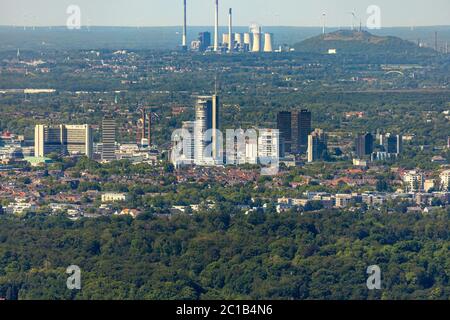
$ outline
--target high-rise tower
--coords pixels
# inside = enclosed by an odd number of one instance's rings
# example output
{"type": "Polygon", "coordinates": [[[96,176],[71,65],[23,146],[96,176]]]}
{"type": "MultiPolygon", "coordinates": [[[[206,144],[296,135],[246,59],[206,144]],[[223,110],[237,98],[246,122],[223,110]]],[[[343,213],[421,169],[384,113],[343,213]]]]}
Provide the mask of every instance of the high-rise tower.
{"type": "Polygon", "coordinates": [[[311,123],[311,112],[307,110],[300,110],[302,111],[283,112],[279,112],[277,118],[277,127],[280,132],[280,136],[283,142],[287,153],[298,154],[305,152],[307,150],[308,142],[308,137],[312,130],[311,123]]]}
{"type": "Polygon", "coordinates": [[[110,117],[105,117],[102,122],[102,161],[111,161],[116,160],[115,149],[116,149],[115,145],[116,131],[116,123],[114,119],[110,117]]]}
{"type": "Polygon", "coordinates": [[[220,147],[216,130],[219,130],[219,98],[216,94],[212,96],[202,96],[198,97],[195,109],[195,127],[194,131],[195,149],[194,155],[195,163],[200,165],[209,164],[213,164],[217,161],[220,161],[220,147]],[[212,130],[210,138],[205,135],[208,130],[212,130]],[[206,152],[207,145],[211,145],[211,152],[206,152]]]}
{"type": "Polygon", "coordinates": [[[63,124],[58,126],[46,125],[35,125],[35,157],[43,157],[51,153],[56,153],[62,155],[85,155],[89,158],[92,158],[93,146],[93,140],[92,127],[89,125],[67,125],[63,124]]]}

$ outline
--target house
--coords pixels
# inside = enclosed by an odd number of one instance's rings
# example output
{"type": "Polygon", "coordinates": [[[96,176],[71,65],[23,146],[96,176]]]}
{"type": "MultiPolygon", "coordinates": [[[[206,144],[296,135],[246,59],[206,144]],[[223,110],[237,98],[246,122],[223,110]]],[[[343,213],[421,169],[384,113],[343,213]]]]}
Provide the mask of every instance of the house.
{"type": "Polygon", "coordinates": [[[124,209],[119,213],[117,214],[120,215],[128,215],[134,218],[136,218],[140,213],[140,211],[136,209],[124,209]]]}

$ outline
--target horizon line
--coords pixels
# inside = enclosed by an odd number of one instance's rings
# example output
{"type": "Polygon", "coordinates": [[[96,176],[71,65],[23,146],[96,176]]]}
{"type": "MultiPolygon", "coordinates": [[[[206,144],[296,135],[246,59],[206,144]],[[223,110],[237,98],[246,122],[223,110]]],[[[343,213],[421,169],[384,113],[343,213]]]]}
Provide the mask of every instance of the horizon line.
{"type": "MultiPolygon", "coordinates": [[[[134,25],[82,25],[81,28],[124,28],[183,28],[183,25],[159,25],[155,26],[141,25],[142,26],[134,25]]],[[[413,25],[385,26],[375,30],[379,30],[393,28],[440,28],[445,27],[450,28],[450,24],[448,25],[413,25]]],[[[21,28],[66,28],[66,25],[4,25],[0,24],[0,27],[21,28]]],[[[299,25],[263,25],[260,27],[265,27],[302,28],[318,28],[322,29],[323,26],[299,25]]],[[[214,28],[214,25],[189,25],[188,28],[192,27],[199,28],[214,28]]],[[[327,26],[326,29],[345,29],[350,28],[350,26],[327,26]]],[[[249,25],[236,25],[235,28],[249,28],[249,25]]],[[[219,25],[220,28],[228,28],[228,25],[219,25]]],[[[367,27],[363,27],[363,29],[368,29],[367,27]]]]}

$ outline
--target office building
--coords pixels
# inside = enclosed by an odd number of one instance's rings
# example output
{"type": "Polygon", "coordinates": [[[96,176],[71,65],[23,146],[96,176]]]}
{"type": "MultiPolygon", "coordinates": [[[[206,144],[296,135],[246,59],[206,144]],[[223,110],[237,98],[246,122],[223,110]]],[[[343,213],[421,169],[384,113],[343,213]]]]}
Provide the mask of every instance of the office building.
{"type": "Polygon", "coordinates": [[[320,129],[316,129],[315,131],[311,133],[308,137],[308,162],[312,163],[313,162],[324,159],[323,158],[324,154],[327,150],[327,137],[324,131],[320,129]]]}
{"type": "Polygon", "coordinates": [[[116,147],[116,124],[114,119],[110,118],[104,118],[102,124],[102,161],[111,161],[116,160],[116,153],[115,155],[116,147]]]}
{"type": "Polygon", "coordinates": [[[303,153],[307,151],[308,143],[308,137],[312,131],[312,119],[311,112],[305,109],[304,110],[293,112],[293,119],[294,123],[292,129],[293,127],[293,144],[295,153],[303,153]]]}
{"type": "Polygon", "coordinates": [[[52,153],[56,153],[60,155],[84,155],[92,159],[93,147],[92,127],[86,124],[84,125],[35,125],[35,157],[44,157],[52,153]]]}
{"type": "Polygon", "coordinates": [[[400,135],[393,135],[388,133],[388,134],[380,136],[380,143],[384,148],[386,152],[390,154],[394,154],[398,155],[402,153],[403,147],[403,137],[400,135]]]}
{"type": "Polygon", "coordinates": [[[219,98],[216,94],[212,96],[199,96],[195,108],[195,126],[194,130],[195,150],[194,155],[195,163],[201,165],[219,163],[223,162],[223,156],[221,144],[217,135],[217,130],[219,130],[219,98]],[[211,130],[211,136],[210,138],[205,135],[208,131],[211,130]],[[208,148],[209,144],[211,147],[209,152],[208,148]]]}
{"type": "Polygon", "coordinates": [[[372,154],[374,150],[374,139],[372,134],[368,133],[364,134],[358,135],[355,141],[355,147],[356,155],[358,159],[362,159],[372,154]]]}
{"type": "Polygon", "coordinates": [[[286,153],[300,154],[307,151],[308,143],[308,137],[312,130],[311,122],[312,122],[311,112],[307,110],[300,110],[302,111],[283,112],[279,112],[277,118],[277,127],[280,132],[280,136],[284,143],[284,149],[286,153]]]}
{"type": "Polygon", "coordinates": [[[292,113],[290,112],[283,111],[278,113],[277,118],[277,129],[279,130],[280,134],[280,138],[283,140],[285,152],[287,153],[291,153],[292,149],[292,113]]]}

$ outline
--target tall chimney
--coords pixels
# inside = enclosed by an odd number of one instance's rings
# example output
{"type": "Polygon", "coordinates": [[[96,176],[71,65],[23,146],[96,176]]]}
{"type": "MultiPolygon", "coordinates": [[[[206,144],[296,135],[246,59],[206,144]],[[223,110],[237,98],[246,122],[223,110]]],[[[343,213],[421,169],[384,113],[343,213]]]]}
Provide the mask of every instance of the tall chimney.
{"type": "Polygon", "coordinates": [[[215,31],[214,46],[214,50],[216,53],[219,49],[219,7],[218,0],[215,0],[215,31]]]}
{"type": "Polygon", "coordinates": [[[148,146],[151,147],[152,145],[152,141],[151,143],[152,137],[152,113],[150,112],[147,114],[148,118],[147,136],[148,142],[148,146]]]}
{"type": "Polygon", "coordinates": [[[186,49],[187,47],[187,4],[187,0],[184,0],[184,17],[183,28],[182,45],[183,49],[186,49]]]}
{"type": "Polygon", "coordinates": [[[142,122],[141,134],[139,144],[142,145],[142,141],[145,137],[146,127],[146,110],[144,107],[141,111],[142,120],[143,124],[142,122]]]}
{"type": "Polygon", "coordinates": [[[436,30],[435,35],[435,50],[437,53],[439,49],[438,46],[438,33],[436,30]]]}
{"type": "Polygon", "coordinates": [[[232,31],[232,8],[230,8],[229,11],[229,35],[228,40],[229,38],[228,45],[229,52],[231,52],[233,51],[234,41],[232,31]]]}

